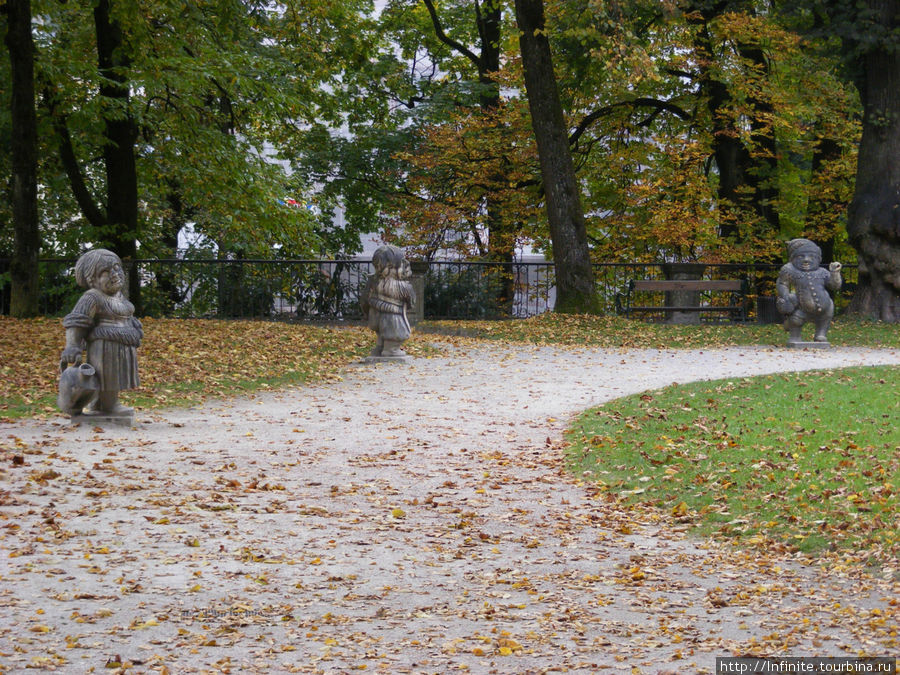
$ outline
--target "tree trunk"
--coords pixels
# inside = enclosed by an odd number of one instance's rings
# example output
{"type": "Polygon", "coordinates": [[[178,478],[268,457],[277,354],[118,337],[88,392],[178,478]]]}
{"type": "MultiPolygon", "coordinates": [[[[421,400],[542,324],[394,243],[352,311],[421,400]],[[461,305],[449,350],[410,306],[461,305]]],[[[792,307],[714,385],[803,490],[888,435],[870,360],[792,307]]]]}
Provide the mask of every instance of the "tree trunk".
{"type": "Polygon", "coordinates": [[[806,211],[804,231],[811,232],[826,230],[829,234],[816,234],[811,237],[822,249],[822,260],[825,265],[835,260],[836,234],[836,227],[827,227],[835,221],[836,214],[845,212],[846,208],[830,189],[825,195],[816,194],[816,189],[826,184],[831,177],[826,174],[829,164],[840,159],[843,147],[834,139],[829,137],[821,137],[817,142],[811,161],[810,180],[815,196],[811,198],[806,211]]]}
{"type": "Polygon", "coordinates": [[[743,218],[740,207],[745,198],[741,189],[746,183],[746,168],[750,162],[749,154],[735,132],[732,123],[724,117],[721,111],[730,100],[727,88],[721,81],[709,80],[707,84],[708,99],[707,104],[712,118],[713,154],[718,172],[717,200],[720,215],[719,234],[724,239],[739,237],[739,223],[743,218]]]}
{"type": "MultiPolygon", "coordinates": [[[[730,111],[733,97],[726,83],[708,65],[701,65],[701,93],[706,96],[706,107],[710,114],[713,140],[713,155],[718,172],[717,198],[720,216],[719,231],[720,237],[738,242],[753,234],[742,230],[749,218],[755,218],[757,234],[768,239],[778,238],[779,229],[779,215],[774,206],[779,196],[777,185],[773,179],[777,166],[777,151],[775,138],[770,123],[763,121],[771,117],[771,103],[753,98],[749,99],[752,111],[750,119],[752,147],[746,146],[740,137],[736,121],[730,111]]],[[[723,14],[732,11],[750,11],[745,2],[693,3],[693,14],[690,21],[699,27],[694,47],[698,52],[700,63],[714,63],[720,46],[713,44],[709,28],[710,23],[723,14]]],[[[767,73],[769,69],[767,58],[763,50],[755,46],[740,44],[738,48],[739,55],[767,73]]]]}
{"type": "MultiPolygon", "coordinates": [[[[501,103],[500,88],[494,76],[501,69],[502,20],[501,3],[497,0],[489,0],[481,9],[477,22],[480,44],[478,67],[479,82],[482,87],[479,99],[479,106],[484,113],[494,116],[501,103]]],[[[517,227],[513,216],[493,194],[488,193],[485,199],[488,233],[488,260],[510,265],[500,273],[496,299],[499,309],[502,314],[511,314],[514,300],[514,278],[511,265],[514,259],[517,227]]],[[[497,184],[509,184],[509,179],[502,173],[494,178],[497,184]]],[[[497,120],[497,124],[502,124],[502,120],[497,120]]]]}
{"type": "Polygon", "coordinates": [[[106,142],[103,149],[107,186],[107,220],[111,228],[109,239],[111,248],[123,261],[129,279],[129,299],[135,306],[136,315],[141,313],[139,271],[128,263],[137,257],[138,208],[137,174],[134,147],[137,136],[137,127],[129,109],[130,93],[128,82],[123,72],[131,63],[126,53],[121,27],[110,17],[110,0],[100,0],[94,10],[99,70],[103,79],[99,91],[101,96],[107,99],[111,114],[104,119],[106,142]]]}
{"type": "MultiPolygon", "coordinates": [[[[872,319],[893,323],[900,323],[900,50],[883,45],[862,55],[863,79],[861,93],[864,107],[863,130],[859,150],[855,194],[848,211],[848,234],[851,243],[858,252],[859,264],[859,284],[847,311],[872,319]]],[[[900,0],[869,0],[868,6],[881,17],[883,26],[892,26],[895,33],[899,28],[900,0]]]]}
{"type": "MultiPolygon", "coordinates": [[[[475,3],[475,20],[478,36],[479,49],[477,54],[455,40],[447,36],[440,21],[436,8],[432,0],[423,0],[431,16],[437,38],[457,53],[467,58],[476,68],[480,87],[478,100],[481,111],[487,115],[494,116],[499,108],[501,100],[499,85],[495,74],[501,70],[502,42],[502,6],[500,0],[488,0],[483,4],[475,3]]],[[[519,226],[505,208],[501,200],[489,191],[484,198],[488,236],[486,251],[481,251],[490,261],[511,263],[515,255],[515,242],[519,226]]],[[[514,279],[511,270],[501,273],[501,281],[498,285],[496,299],[501,312],[511,313],[514,293],[514,279]]],[[[503,172],[492,177],[496,184],[508,184],[509,180],[503,172]]]]}
{"type": "Polygon", "coordinates": [[[527,95],[541,167],[556,276],[557,297],[555,312],[597,312],[598,305],[579,190],[569,145],[567,132],[553,67],[549,42],[545,30],[543,0],[516,0],[515,4],[527,95]]]}
{"type": "Polygon", "coordinates": [[[11,150],[12,158],[12,198],[14,233],[14,252],[10,268],[11,276],[10,314],[20,318],[39,314],[39,292],[38,259],[41,243],[40,239],[37,204],[37,131],[34,82],[34,46],[32,37],[30,0],[7,0],[6,7],[8,22],[6,42],[9,51],[12,74],[11,118],[12,126],[11,150]]]}
{"type": "MultiPolygon", "coordinates": [[[[753,188],[752,201],[753,209],[758,217],[760,230],[756,234],[766,239],[778,239],[780,232],[780,216],[775,206],[780,196],[777,180],[777,163],[778,149],[771,120],[775,117],[771,102],[752,97],[748,101],[751,107],[750,119],[751,133],[751,142],[754,152],[750,154],[747,176],[748,185],[753,188]]],[[[772,76],[769,61],[763,49],[754,46],[739,45],[739,52],[741,56],[751,62],[755,68],[764,73],[767,79],[772,76]]]]}

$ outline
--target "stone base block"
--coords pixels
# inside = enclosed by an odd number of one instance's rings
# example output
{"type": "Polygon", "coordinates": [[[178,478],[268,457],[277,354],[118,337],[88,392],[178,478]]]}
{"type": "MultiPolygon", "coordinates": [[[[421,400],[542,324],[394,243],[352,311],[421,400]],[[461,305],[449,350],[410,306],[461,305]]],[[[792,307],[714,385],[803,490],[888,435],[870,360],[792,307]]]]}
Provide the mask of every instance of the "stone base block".
{"type": "Polygon", "coordinates": [[[84,424],[88,425],[134,427],[135,425],[135,417],[133,412],[116,414],[110,413],[84,413],[71,416],[71,424],[84,424]]]}
{"type": "Polygon", "coordinates": [[[829,349],[831,346],[829,342],[788,342],[786,347],[793,349],[829,349]]]}
{"type": "Polygon", "coordinates": [[[409,355],[405,355],[401,356],[366,356],[360,363],[366,364],[383,363],[410,363],[413,361],[413,357],[409,355]]]}

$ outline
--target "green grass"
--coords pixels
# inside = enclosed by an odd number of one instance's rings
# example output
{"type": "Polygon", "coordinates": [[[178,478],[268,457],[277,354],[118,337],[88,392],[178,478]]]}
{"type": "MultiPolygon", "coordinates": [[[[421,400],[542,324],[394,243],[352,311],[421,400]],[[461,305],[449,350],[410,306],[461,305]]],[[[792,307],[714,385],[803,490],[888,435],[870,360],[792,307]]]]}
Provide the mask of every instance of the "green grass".
{"type": "MultiPolygon", "coordinates": [[[[548,313],[523,320],[493,321],[427,321],[420,325],[419,330],[458,336],[515,342],[577,346],[655,348],[709,348],[717,346],[748,345],[785,345],[787,336],[781,325],[735,324],[728,323],[687,326],[650,323],[613,316],[569,315],[548,313]]],[[[835,322],[830,331],[829,340],[835,346],[900,347],[900,329],[897,325],[842,319],[835,322]]],[[[805,326],[805,335],[810,333],[812,326],[805,326]]]]}
{"type": "Polygon", "coordinates": [[[900,550],[897,516],[900,461],[900,397],[900,367],[876,367],[790,374],[679,385],[618,400],[583,414],[569,431],[569,460],[572,471],[600,482],[608,492],[626,501],[663,510],[669,517],[692,525],[698,534],[737,538],[744,545],[775,545],[816,555],[830,554],[836,559],[895,564],[900,550]]]}

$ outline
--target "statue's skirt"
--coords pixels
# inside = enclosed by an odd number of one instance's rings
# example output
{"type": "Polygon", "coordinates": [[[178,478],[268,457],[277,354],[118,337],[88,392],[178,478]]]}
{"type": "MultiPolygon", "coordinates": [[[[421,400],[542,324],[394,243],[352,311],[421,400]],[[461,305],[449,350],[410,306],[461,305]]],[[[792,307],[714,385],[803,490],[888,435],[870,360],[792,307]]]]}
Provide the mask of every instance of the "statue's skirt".
{"type": "Polygon", "coordinates": [[[89,342],[87,350],[87,361],[96,369],[100,382],[100,390],[105,391],[117,391],[136,388],[140,385],[138,372],[136,347],[127,345],[107,339],[96,339],[89,342]]]}

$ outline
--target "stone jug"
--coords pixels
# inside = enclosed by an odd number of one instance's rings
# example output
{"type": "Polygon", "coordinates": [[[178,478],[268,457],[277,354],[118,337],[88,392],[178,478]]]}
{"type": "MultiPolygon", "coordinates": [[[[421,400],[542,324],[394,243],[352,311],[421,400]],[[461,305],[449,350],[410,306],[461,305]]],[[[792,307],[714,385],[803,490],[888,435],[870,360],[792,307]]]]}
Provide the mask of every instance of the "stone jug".
{"type": "Polygon", "coordinates": [[[72,415],[81,413],[83,409],[99,391],[99,379],[93,366],[87,363],[65,365],[61,364],[61,374],[59,382],[59,392],[57,402],[58,407],[64,412],[72,415]]]}

